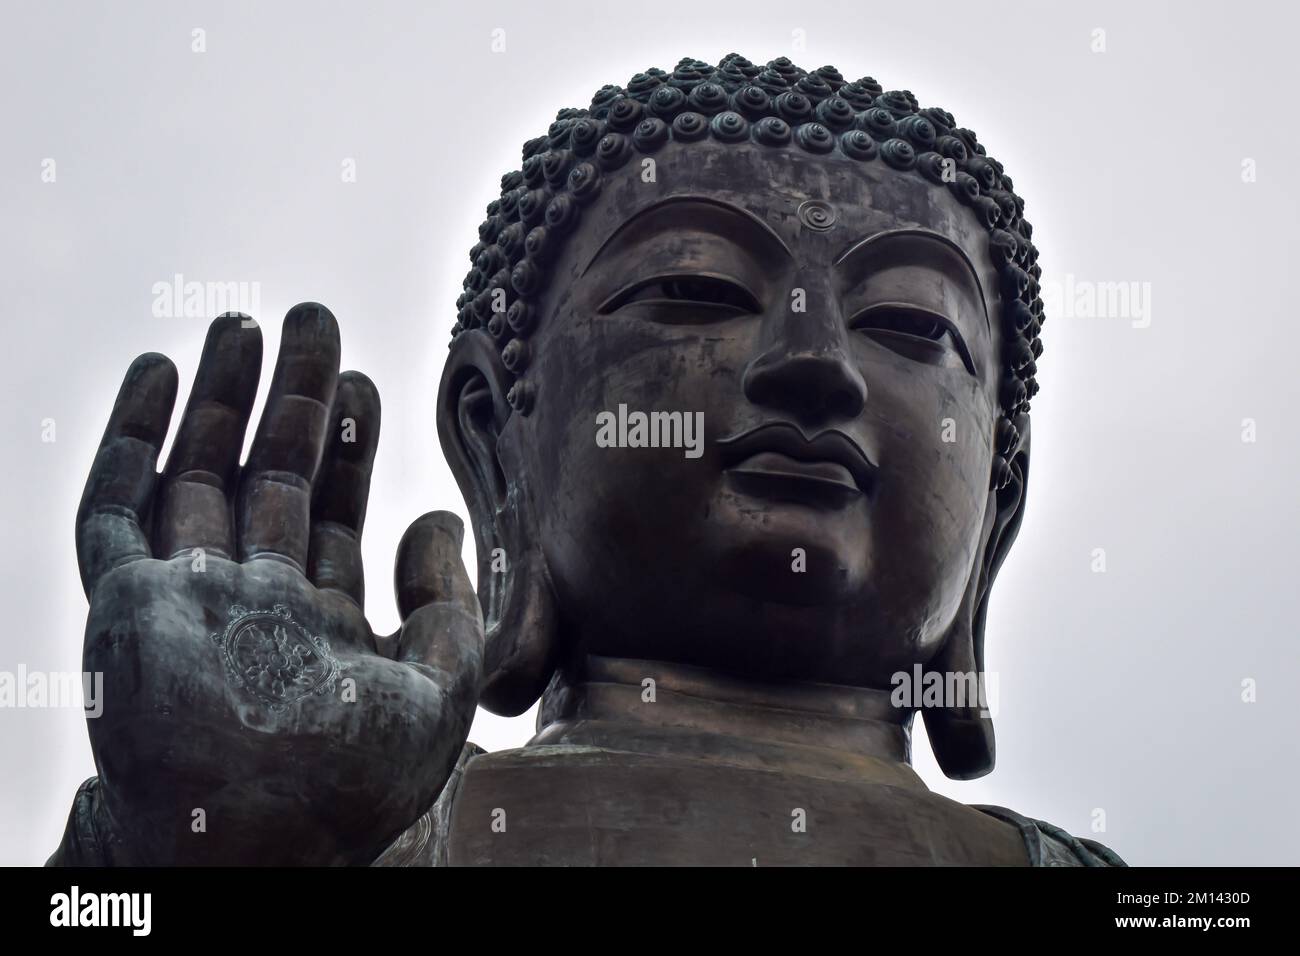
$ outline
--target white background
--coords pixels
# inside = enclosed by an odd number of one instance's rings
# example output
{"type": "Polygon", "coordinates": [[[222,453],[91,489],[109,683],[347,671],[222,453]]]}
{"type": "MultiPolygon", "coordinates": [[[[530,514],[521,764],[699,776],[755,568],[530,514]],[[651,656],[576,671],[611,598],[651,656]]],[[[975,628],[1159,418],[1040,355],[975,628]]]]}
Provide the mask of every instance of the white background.
{"type": "MultiPolygon", "coordinates": [[[[966,802],[999,803],[1106,842],[1134,864],[1300,863],[1300,829],[1295,825],[1297,632],[1295,364],[1300,335],[1290,287],[1297,271],[1296,15],[1282,4],[949,2],[905,3],[583,4],[5,3],[0,38],[0,270],[4,331],[0,670],[78,671],[84,611],[71,529],[82,482],[126,364],[140,351],[165,351],[181,368],[183,403],[207,321],[151,317],[153,283],[171,279],[259,282],[269,367],[284,310],[301,299],[326,302],[342,322],[345,366],[367,371],[383,394],[384,421],[365,542],[372,622],[383,633],[398,623],[387,589],[394,546],[410,519],[435,506],[465,511],[438,449],[431,406],[475,226],[526,138],[542,133],[560,106],[586,106],[597,87],[688,56],[716,61],[733,49],[758,62],[786,54],[808,70],[827,62],[949,109],[1007,165],[1034,225],[1046,280],[1150,282],[1151,326],[1137,329],[1128,318],[1049,318],[1040,368],[1028,518],[993,593],[987,663],[999,675],[998,770],[980,782],[946,782],[917,733],[917,766],[932,787],[966,802]],[[1243,679],[1258,681],[1258,702],[1241,702],[1243,679]],[[1244,158],[1257,161],[1258,182],[1241,181],[1244,158]],[[193,28],[206,30],[206,53],[191,52],[193,28]],[[341,182],[344,159],[356,159],[357,183],[341,182]],[[45,158],[56,160],[57,182],[40,181],[45,158]],[[1105,548],[1107,572],[1093,573],[1093,549],[1105,548]],[[1255,419],[1258,441],[1242,442],[1244,418],[1255,419]],[[41,441],[43,419],[55,419],[56,442],[41,441]],[[491,52],[493,29],[505,29],[506,51],[491,52]],[[1106,52],[1093,53],[1094,28],[1106,30],[1106,52]]],[[[0,709],[0,863],[40,864],[57,843],[74,789],[94,768],[78,711],[0,709]]],[[[471,738],[491,750],[517,745],[531,734],[531,717],[507,721],[481,714],[471,738]]]]}

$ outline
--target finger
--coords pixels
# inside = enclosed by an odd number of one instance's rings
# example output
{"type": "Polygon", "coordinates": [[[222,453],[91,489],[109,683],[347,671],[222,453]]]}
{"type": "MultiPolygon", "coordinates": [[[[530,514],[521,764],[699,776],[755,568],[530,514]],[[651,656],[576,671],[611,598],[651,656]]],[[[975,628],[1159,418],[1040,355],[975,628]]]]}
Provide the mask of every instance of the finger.
{"type": "Polygon", "coordinates": [[[123,564],[152,556],[143,526],[155,484],[157,458],[167,432],[177,392],[177,372],[171,361],[161,354],[147,353],[137,358],[128,369],[86,483],[77,518],[76,533],[78,560],[83,586],[88,596],[104,573],[123,564]]]}
{"type": "Polygon", "coordinates": [[[334,402],[327,448],[315,481],[307,577],[319,588],[341,591],[364,608],[364,580],[360,544],[366,511],[373,464],[379,436],[381,411],[378,392],[372,382],[360,372],[348,371],[340,376],[334,402]]]}
{"type": "Polygon", "coordinates": [[[236,530],[240,561],[267,556],[287,560],[301,570],[306,568],[312,483],[321,458],[329,412],[337,383],[340,350],[337,323],[327,308],[315,303],[304,303],[289,310],[284,323],[279,354],[265,408],[242,476],[236,513],[236,530]]]}
{"type": "Polygon", "coordinates": [[[429,758],[431,764],[449,772],[469,733],[483,681],[484,631],[480,607],[460,556],[463,533],[461,520],[448,512],[430,512],[413,523],[399,543],[396,568],[397,599],[403,620],[394,657],[428,679],[436,688],[426,716],[438,730],[429,758]]]}
{"type": "Polygon", "coordinates": [[[404,623],[396,656],[398,660],[436,667],[453,679],[470,678],[476,694],[481,667],[483,642],[483,623],[480,605],[460,557],[463,529],[460,519],[448,511],[427,513],[411,525],[399,545],[396,572],[397,604],[404,623]]]}
{"type": "Polygon", "coordinates": [[[232,506],[244,438],[260,375],[262,352],[261,332],[257,325],[245,326],[246,316],[233,313],[219,317],[211,324],[193,386],[160,482],[158,515],[154,523],[154,552],[163,559],[198,548],[228,558],[235,554],[232,506]]]}

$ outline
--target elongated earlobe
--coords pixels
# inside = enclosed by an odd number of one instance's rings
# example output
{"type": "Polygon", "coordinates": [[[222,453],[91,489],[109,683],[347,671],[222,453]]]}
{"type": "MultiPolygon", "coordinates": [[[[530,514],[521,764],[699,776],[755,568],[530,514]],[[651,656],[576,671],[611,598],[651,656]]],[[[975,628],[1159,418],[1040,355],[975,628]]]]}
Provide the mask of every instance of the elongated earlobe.
{"type": "Polygon", "coordinates": [[[1009,461],[1010,473],[1002,487],[991,490],[983,531],[987,543],[980,560],[973,570],[963,601],[945,642],[927,669],[946,675],[977,675],[980,698],[958,707],[924,708],[923,715],[932,750],[944,774],[953,779],[973,779],[991,772],[997,760],[992,716],[984,705],[988,685],[984,663],[984,637],[990,587],[1017,534],[1025,507],[1029,457],[1029,423],[1026,415],[1016,422],[1021,439],[1009,461]]]}
{"type": "Polygon", "coordinates": [[[458,335],[443,373],[438,402],[438,426],[441,445],[470,511],[478,559],[477,589],[486,627],[484,679],[479,704],[503,717],[523,713],[540,696],[551,676],[555,662],[556,605],[544,556],[536,539],[528,490],[521,481],[514,462],[501,462],[502,433],[513,416],[503,388],[510,381],[493,344],[485,334],[458,335]]]}
{"type": "MultiPolygon", "coordinates": [[[[995,738],[991,715],[980,707],[981,699],[967,700],[964,706],[926,707],[922,712],[933,753],[946,776],[953,779],[972,779],[985,775],[993,769],[996,759],[995,738]]],[[[942,649],[928,665],[928,670],[945,676],[975,674],[982,689],[985,673],[977,648],[982,642],[982,621],[978,620],[980,611],[970,607],[975,588],[970,588],[942,649]]],[[[969,687],[969,683],[956,683],[945,679],[943,686],[969,687]]],[[[971,579],[981,576],[976,572],[971,579]]]]}
{"type": "Polygon", "coordinates": [[[539,698],[551,678],[555,665],[556,625],[555,602],[548,574],[538,549],[530,547],[525,550],[522,560],[506,573],[505,593],[498,616],[486,622],[486,637],[485,682],[481,692],[480,704],[494,713],[504,716],[513,716],[523,713],[539,698]]]}

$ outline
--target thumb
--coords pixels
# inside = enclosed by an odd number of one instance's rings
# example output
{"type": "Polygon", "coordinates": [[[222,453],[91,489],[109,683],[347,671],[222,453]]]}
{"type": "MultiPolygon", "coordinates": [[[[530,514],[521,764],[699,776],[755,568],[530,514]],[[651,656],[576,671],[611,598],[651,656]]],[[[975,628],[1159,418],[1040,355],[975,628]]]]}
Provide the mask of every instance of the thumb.
{"type": "Polygon", "coordinates": [[[398,546],[395,571],[395,583],[398,608],[403,621],[396,659],[412,663],[433,665],[452,675],[481,671],[483,640],[483,623],[480,605],[460,556],[464,532],[464,525],[457,516],[447,511],[434,511],[423,515],[410,526],[398,546]]]}

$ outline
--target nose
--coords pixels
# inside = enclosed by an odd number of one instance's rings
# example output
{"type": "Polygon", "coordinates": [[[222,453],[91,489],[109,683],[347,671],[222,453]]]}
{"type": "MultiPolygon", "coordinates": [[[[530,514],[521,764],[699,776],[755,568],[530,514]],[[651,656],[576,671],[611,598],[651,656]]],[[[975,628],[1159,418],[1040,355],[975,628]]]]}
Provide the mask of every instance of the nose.
{"type": "Polygon", "coordinates": [[[792,305],[765,320],[759,354],[746,367],[743,382],[745,396],[755,404],[780,410],[792,415],[802,423],[812,425],[832,420],[856,418],[864,410],[868,392],[866,383],[849,354],[846,328],[834,299],[827,290],[807,289],[806,311],[796,311],[792,305]]]}

